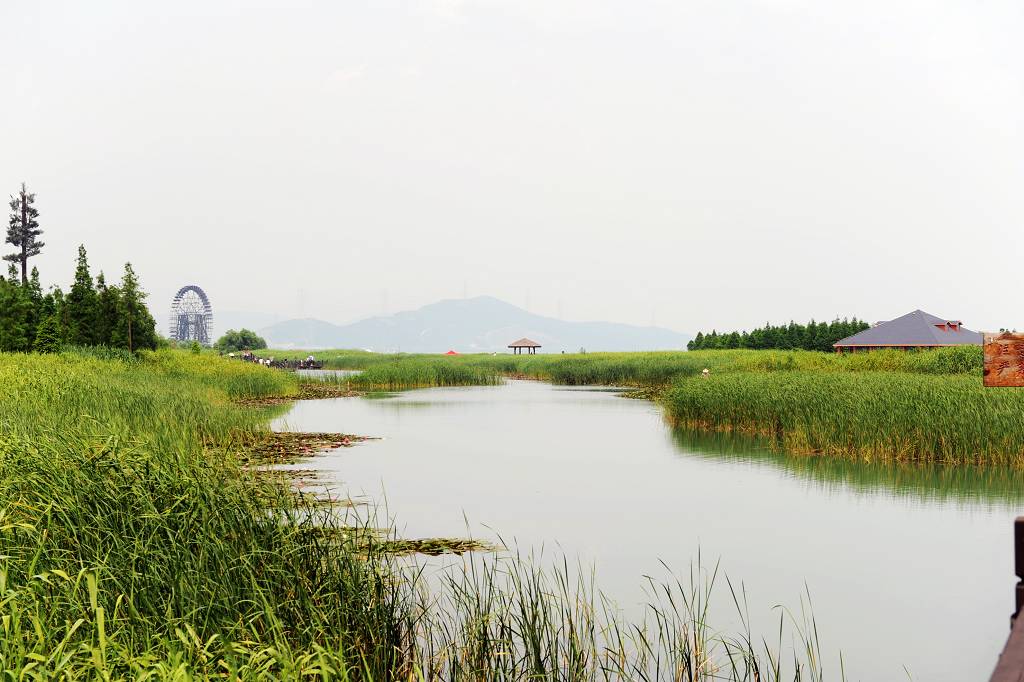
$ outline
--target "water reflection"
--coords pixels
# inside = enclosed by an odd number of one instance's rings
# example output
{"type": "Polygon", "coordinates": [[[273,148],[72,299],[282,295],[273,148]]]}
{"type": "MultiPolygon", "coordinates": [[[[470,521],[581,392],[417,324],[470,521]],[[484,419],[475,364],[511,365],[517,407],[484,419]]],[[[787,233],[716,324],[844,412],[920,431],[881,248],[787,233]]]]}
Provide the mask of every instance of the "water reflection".
{"type": "Polygon", "coordinates": [[[682,456],[696,456],[710,460],[739,462],[775,468],[798,480],[818,485],[826,489],[841,488],[868,495],[882,493],[932,502],[958,502],[972,506],[980,504],[1017,510],[1024,502],[1024,471],[1002,467],[962,466],[951,467],[927,463],[902,463],[858,461],[829,457],[780,454],[768,439],[724,432],[702,432],[679,428],[672,431],[672,438],[682,456]]]}

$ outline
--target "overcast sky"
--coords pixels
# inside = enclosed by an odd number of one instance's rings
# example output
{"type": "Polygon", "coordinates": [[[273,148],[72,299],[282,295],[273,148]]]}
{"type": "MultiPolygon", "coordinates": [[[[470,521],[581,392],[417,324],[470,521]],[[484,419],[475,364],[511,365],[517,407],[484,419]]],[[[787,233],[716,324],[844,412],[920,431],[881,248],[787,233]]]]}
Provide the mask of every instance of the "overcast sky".
{"type": "Polygon", "coordinates": [[[199,283],[220,310],[245,310],[342,322],[467,295],[490,294],[547,315],[667,326],[684,332],[845,315],[885,320],[918,307],[980,329],[1024,326],[1024,4],[1017,0],[908,1],[692,0],[452,0],[339,2],[178,0],[160,3],[4,0],[0,5],[0,194],[13,193],[23,179],[37,194],[47,248],[36,261],[46,284],[71,281],[77,244],[85,243],[95,269],[116,273],[131,259],[162,322],[178,286],[199,283]]]}

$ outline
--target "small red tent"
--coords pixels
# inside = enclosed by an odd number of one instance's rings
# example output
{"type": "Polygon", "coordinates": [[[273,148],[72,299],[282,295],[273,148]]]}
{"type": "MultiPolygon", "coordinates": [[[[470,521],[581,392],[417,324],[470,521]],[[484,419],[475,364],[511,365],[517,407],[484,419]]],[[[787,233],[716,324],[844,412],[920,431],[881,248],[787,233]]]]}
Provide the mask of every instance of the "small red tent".
{"type": "Polygon", "coordinates": [[[460,354],[453,350],[450,350],[446,352],[445,355],[456,355],[460,354]]]}

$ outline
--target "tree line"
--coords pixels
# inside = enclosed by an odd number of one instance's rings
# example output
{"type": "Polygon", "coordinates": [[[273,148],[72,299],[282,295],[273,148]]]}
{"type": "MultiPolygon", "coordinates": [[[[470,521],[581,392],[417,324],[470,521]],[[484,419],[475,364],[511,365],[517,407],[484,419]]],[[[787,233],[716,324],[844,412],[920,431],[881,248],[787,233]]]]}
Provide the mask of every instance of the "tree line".
{"type": "Polygon", "coordinates": [[[763,327],[750,331],[718,333],[715,329],[706,334],[699,332],[696,337],[687,344],[688,350],[740,349],[798,349],[829,352],[833,351],[833,344],[842,339],[867,329],[870,325],[854,317],[834,320],[828,323],[811,321],[806,324],[799,324],[792,321],[787,325],[775,325],[767,324],[763,327]]]}
{"type": "Polygon", "coordinates": [[[120,283],[108,284],[102,272],[94,279],[91,274],[84,245],[79,247],[74,280],[66,294],[59,286],[52,286],[44,294],[37,268],[28,268],[30,258],[40,254],[45,245],[39,238],[43,231],[39,225],[39,212],[35,205],[36,198],[23,183],[19,193],[11,197],[11,210],[6,239],[16,250],[2,258],[10,263],[7,279],[0,277],[0,351],[56,352],[63,346],[104,346],[132,351],[156,348],[158,341],[155,322],[145,303],[147,294],[141,289],[138,278],[130,263],[126,262],[120,283]]]}

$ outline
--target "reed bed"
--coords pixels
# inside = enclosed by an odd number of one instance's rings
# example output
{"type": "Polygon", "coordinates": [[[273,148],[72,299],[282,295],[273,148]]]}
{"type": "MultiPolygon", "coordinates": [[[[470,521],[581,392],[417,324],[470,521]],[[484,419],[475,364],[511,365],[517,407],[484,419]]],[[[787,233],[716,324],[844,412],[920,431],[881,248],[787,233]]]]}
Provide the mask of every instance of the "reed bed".
{"type": "Polygon", "coordinates": [[[529,680],[743,680],[822,679],[823,673],[814,630],[797,626],[791,635],[799,646],[755,644],[749,633],[722,636],[705,620],[713,579],[659,586],[643,622],[624,621],[591,585],[573,582],[569,572],[539,567],[515,557],[472,560],[465,573],[455,566],[439,589],[425,584],[422,571],[357,538],[336,511],[308,503],[275,477],[261,477],[241,466],[245,445],[265,430],[265,413],[238,407],[232,399],[294,393],[296,377],[258,366],[164,350],[137,358],[74,353],[52,356],[0,354],[0,671],[5,679],[152,679],[529,680]]]}
{"type": "Polygon", "coordinates": [[[914,461],[925,460],[946,464],[987,464],[1021,466],[1024,462],[1024,397],[1014,391],[983,389],[979,378],[963,375],[932,376],[894,372],[822,373],[797,371],[769,373],[737,373],[685,380],[675,385],[663,398],[667,416],[674,424],[703,429],[735,431],[770,437],[782,449],[793,453],[843,456],[871,460],[914,461]]]}
{"type": "MultiPolygon", "coordinates": [[[[314,352],[329,369],[365,369],[394,366],[410,371],[419,364],[471,369],[482,374],[464,373],[459,378],[469,381],[483,380],[483,374],[528,377],[568,385],[603,385],[641,387],[665,387],[678,380],[698,375],[706,368],[713,372],[768,372],[791,371],[836,372],[899,372],[915,374],[982,374],[982,355],[980,347],[966,346],[919,351],[880,350],[868,353],[839,354],[797,350],[791,351],[765,350],[678,351],[613,353],[513,355],[469,354],[453,356],[418,354],[376,354],[363,351],[329,350],[314,352]]],[[[262,351],[263,355],[286,358],[305,358],[309,351],[262,351]]],[[[430,378],[426,370],[422,378],[430,378]]]]}
{"type": "Polygon", "coordinates": [[[388,362],[368,366],[359,373],[346,378],[349,385],[354,389],[367,390],[398,390],[429,387],[478,386],[493,385],[503,382],[502,377],[489,369],[465,363],[453,362],[448,358],[435,356],[401,358],[388,362]]]}

